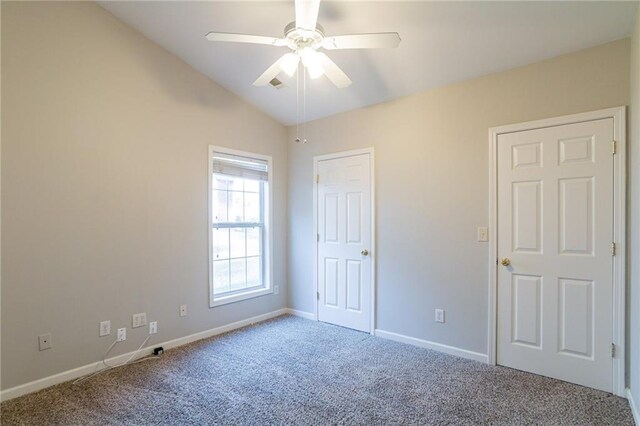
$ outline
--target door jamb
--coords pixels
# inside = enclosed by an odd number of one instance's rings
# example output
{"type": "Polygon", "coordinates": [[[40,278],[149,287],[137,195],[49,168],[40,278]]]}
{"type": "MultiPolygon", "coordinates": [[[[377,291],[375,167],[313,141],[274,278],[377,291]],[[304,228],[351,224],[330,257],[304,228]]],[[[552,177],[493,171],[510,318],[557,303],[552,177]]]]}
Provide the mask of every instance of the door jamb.
{"type": "Polygon", "coordinates": [[[365,154],[369,154],[370,170],[371,206],[370,212],[371,218],[371,245],[370,249],[371,267],[371,285],[370,308],[370,334],[374,335],[376,315],[376,271],[377,255],[376,248],[375,191],[375,174],[374,147],[365,148],[316,156],[313,157],[313,233],[314,248],[313,253],[313,266],[314,310],[313,314],[316,321],[319,320],[317,293],[318,295],[318,245],[317,236],[319,231],[318,224],[317,200],[318,192],[318,184],[316,178],[318,174],[318,164],[320,161],[347,157],[365,154]]]}
{"type": "Polygon", "coordinates": [[[625,398],[625,300],[626,278],[626,106],[534,121],[489,128],[489,162],[490,180],[489,184],[490,252],[489,260],[488,341],[488,364],[497,365],[497,262],[498,257],[497,246],[497,137],[502,134],[557,126],[610,118],[614,119],[614,139],[616,143],[616,153],[613,157],[614,165],[614,188],[613,192],[614,214],[614,223],[613,236],[616,246],[613,269],[613,319],[612,342],[616,348],[613,360],[613,393],[625,398]]]}

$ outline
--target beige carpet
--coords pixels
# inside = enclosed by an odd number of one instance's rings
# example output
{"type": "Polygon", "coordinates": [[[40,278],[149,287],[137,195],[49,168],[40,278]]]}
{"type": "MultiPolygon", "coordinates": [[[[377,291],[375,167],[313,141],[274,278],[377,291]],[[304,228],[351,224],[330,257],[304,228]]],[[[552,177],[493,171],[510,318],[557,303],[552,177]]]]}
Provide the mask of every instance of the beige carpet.
{"type": "Polygon", "coordinates": [[[392,424],[433,424],[470,425],[474,424],[601,425],[633,425],[633,420],[626,400],[606,393],[506,368],[492,366],[378,338],[359,332],[289,316],[283,317],[168,351],[158,360],[135,364],[104,373],[77,385],[67,383],[3,403],[1,407],[2,425],[185,425],[230,424],[234,425],[287,424],[296,425],[337,424],[381,425],[392,424]]]}

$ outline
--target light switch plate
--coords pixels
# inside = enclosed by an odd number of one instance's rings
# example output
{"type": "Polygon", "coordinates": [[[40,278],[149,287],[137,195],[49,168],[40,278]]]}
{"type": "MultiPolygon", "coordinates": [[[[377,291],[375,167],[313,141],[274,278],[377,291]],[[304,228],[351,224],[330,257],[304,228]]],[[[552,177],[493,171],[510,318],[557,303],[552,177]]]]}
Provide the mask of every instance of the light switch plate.
{"type": "Polygon", "coordinates": [[[137,313],[132,316],[132,328],[135,328],[144,326],[147,324],[146,313],[137,313]]]}
{"type": "Polygon", "coordinates": [[[477,230],[477,241],[480,242],[487,242],[488,240],[488,228],[486,227],[478,227],[477,230]]]}
{"type": "Polygon", "coordinates": [[[445,322],[445,318],[444,315],[445,311],[442,309],[435,309],[435,321],[439,323],[443,323],[445,322]]]}

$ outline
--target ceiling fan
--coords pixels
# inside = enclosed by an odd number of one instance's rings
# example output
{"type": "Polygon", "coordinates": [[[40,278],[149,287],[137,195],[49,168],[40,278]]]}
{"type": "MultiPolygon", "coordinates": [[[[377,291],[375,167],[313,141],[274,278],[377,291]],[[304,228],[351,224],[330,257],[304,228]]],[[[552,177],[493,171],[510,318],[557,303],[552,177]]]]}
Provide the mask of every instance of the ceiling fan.
{"type": "Polygon", "coordinates": [[[285,28],[283,38],[276,38],[264,36],[214,32],[207,33],[206,38],[211,41],[235,42],[261,44],[283,47],[288,47],[293,51],[283,55],[262,74],[252,85],[257,86],[265,86],[282,71],[292,77],[298,68],[299,62],[303,64],[312,79],[317,78],[324,74],[336,87],[341,88],[349,86],[352,82],[350,78],[324,53],[318,49],[334,50],[343,49],[394,48],[398,46],[401,40],[398,32],[393,32],[331,36],[325,36],[323,27],[317,23],[320,0],[295,0],[295,21],[288,24],[285,28]]]}

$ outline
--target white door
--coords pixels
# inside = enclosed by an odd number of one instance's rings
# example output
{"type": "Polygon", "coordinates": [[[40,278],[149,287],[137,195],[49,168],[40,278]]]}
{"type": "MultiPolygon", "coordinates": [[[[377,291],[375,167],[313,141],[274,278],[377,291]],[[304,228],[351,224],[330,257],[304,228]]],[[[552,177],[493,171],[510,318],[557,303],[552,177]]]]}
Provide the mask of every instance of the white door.
{"type": "Polygon", "coordinates": [[[613,293],[613,152],[614,124],[613,118],[498,135],[498,256],[498,338],[497,359],[498,364],[612,392],[613,293]]]}
{"type": "Polygon", "coordinates": [[[372,278],[371,233],[371,154],[362,154],[318,161],[317,170],[318,175],[317,188],[317,223],[318,237],[317,246],[318,320],[363,331],[370,332],[372,278]]]}

